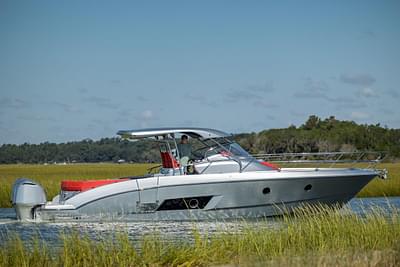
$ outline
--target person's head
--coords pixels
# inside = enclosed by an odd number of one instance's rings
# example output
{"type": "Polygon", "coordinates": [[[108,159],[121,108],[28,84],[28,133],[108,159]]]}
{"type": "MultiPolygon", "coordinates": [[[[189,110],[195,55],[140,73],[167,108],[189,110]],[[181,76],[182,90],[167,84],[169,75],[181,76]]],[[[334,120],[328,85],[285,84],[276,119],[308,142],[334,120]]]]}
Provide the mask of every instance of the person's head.
{"type": "Polygon", "coordinates": [[[181,138],[181,143],[184,144],[188,143],[188,136],[186,135],[182,135],[181,138]]]}

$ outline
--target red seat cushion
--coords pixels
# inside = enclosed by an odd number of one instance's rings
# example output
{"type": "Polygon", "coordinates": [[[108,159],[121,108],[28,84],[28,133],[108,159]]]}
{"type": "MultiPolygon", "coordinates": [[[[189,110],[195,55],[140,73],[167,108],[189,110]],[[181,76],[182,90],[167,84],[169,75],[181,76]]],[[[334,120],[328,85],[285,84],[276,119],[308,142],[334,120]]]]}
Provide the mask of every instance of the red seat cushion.
{"type": "Polygon", "coordinates": [[[129,179],[108,179],[106,180],[87,180],[83,181],[75,180],[66,180],[61,182],[61,189],[64,191],[86,191],[100,186],[125,181],[129,179]]]}
{"type": "Polygon", "coordinates": [[[168,152],[160,152],[162,161],[163,168],[178,168],[179,166],[179,164],[175,158],[168,152]]]}

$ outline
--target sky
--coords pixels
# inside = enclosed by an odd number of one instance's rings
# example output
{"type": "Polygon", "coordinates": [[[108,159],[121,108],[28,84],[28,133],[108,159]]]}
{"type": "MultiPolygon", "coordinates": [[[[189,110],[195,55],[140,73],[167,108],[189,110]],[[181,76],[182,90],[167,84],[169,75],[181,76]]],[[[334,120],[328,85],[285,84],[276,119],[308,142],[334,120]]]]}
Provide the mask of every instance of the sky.
{"type": "Polygon", "coordinates": [[[337,0],[291,1],[73,1],[18,1],[0,0],[0,144],[6,144],[77,141],[87,138],[113,137],[118,130],[154,127],[185,126],[215,128],[231,133],[250,132],[273,128],[283,128],[293,124],[299,127],[311,114],[324,118],[332,115],[341,120],[352,120],[358,123],[379,124],[392,128],[400,128],[400,1],[337,0]]]}

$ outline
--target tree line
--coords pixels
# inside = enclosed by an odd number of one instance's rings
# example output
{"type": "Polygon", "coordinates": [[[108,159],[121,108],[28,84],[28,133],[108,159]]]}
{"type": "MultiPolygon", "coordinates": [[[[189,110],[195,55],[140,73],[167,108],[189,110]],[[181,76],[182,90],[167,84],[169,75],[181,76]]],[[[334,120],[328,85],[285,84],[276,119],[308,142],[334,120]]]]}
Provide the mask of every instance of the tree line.
{"type": "Polygon", "coordinates": [[[379,124],[372,125],[362,124],[358,124],[353,121],[343,121],[337,120],[334,116],[324,119],[311,115],[306,122],[299,127],[292,125],[287,128],[265,130],[259,133],[241,134],[235,137],[238,142],[250,153],[292,153],[315,152],[332,152],[336,151],[345,152],[368,151],[384,151],[388,152],[390,157],[396,158],[400,158],[400,129],[390,129],[379,124]]]}
{"type": "MultiPolygon", "coordinates": [[[[400,129],[390,129],[379,124],[372,125],[358,124],[352,121],[341,121],[332,116],[324,120],[312,114],[305,123],[298,127],[292,125],[286,128],[265,130],[258,133],[246,133],[238,134],[233,137],[239,144],[252,154],[267,153],[280,153],[325,152],[340,151],[344,152],[365,151],[387,151],[392,158],[400,158],[400,129]]],[[[47,142],[39,144],[4,144],[0,146],[0,164],[19,163],[47,163],[66,162],[70,163],[81,162],[89,163],[100,162],[117,162],[123,160],[127,162],[160,162],[157,143],[146,140],[134,142],[123,140],[119,138],[103,138],[97,141],[86,139],[81,141],[56,144],[47,142]]]]}

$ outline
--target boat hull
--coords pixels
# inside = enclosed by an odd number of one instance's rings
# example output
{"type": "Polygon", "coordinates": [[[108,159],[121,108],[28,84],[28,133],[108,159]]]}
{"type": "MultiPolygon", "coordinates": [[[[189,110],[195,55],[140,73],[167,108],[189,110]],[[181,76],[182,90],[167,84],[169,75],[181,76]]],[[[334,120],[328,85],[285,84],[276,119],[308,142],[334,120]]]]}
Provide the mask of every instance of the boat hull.
{"type": "Polygon", "coordinates": [[[182,176],[155,177],[137,180],[135,179],[101,187],[76,195],[61,205],[56,203],[50,203],[36,210],[36,217],[45,220],[136,220],[140,221],[151,220],[207,220],[241,218],[252,218],[278,215],[289,212],[298,207],[307,204],[343,205],[356,195],[361,189],[378,174],[372,170],[338,170],[284,169],[279,172],[262,172],[247,174],[218,174],[210,175],[206,178],[186,175],[182,176]]]}

